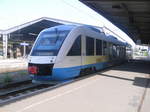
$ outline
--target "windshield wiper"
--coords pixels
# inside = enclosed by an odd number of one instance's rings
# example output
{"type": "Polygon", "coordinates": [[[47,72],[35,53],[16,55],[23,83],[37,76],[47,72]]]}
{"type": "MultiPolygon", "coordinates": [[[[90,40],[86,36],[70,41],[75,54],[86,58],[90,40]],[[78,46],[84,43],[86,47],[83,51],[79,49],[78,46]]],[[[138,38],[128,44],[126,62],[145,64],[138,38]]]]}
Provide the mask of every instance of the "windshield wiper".
{"type": "Polygon", "coordinates": [[[56,27],[55,29],[56,35],[56,39],[55,43],[56,43],[59,37],[58,33],[58,29],[56,27]]]}

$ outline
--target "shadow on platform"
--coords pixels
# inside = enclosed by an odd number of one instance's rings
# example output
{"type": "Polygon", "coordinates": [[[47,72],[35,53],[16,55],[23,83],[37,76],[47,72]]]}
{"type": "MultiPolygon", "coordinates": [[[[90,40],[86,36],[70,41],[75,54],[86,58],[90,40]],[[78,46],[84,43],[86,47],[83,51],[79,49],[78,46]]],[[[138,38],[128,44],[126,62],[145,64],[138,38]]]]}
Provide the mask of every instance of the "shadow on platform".
{"type": "Polygon", "coordinates": [[[134,77],[136,78],[132,79],[131,79],[118,76],[114,76],[101,73],[96,73],[99,75],[103,76],[117,79],[121,80],[132,81],[133,83],[133,85],[146,88],[150,88],[150,86],[147,85],[150,85],[150,78],[134,77]]]}
{"type": "Polygon", "coordinates": [[[109,75],[101,73],[96,73],[99,75],[108,77],[112,78],[116,78],[117,79],[130,81],[135,81],[132,79],[122,77],[109,75]]]}
{"type": "Polygon", "coordinates": [[[132,62],[128,62],[123,64],[116,67],[113,67],[110,69],[114,70],[125,71],[134,72],[143,73],[150,74],[150,61],[130,61],[132,62]]]}
{"type": "Polygon", "coordinates": [[[150,88],[150,86],[148,86],[150,83],[150,78],[147,78],[135,77],[133,85],[147,88],[150,88]]]}

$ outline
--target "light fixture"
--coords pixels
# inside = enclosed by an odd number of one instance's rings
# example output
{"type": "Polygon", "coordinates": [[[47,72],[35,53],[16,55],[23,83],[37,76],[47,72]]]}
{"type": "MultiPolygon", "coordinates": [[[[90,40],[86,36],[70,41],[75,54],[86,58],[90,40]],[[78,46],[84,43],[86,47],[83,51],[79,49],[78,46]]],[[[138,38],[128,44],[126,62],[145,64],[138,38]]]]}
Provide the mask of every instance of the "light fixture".
{"type": "Polygon", "coordinates": [[[27,33],[30,35],[37,36],[39,34],[31,33],[27,33]]]}

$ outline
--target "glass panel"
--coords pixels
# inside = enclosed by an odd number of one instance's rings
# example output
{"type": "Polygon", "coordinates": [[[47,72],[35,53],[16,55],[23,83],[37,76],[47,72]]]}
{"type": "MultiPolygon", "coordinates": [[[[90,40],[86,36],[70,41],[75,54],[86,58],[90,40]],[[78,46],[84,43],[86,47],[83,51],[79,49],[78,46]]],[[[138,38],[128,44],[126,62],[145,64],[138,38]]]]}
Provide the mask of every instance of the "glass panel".
{"type": "Polygon", "coordinates": [[[113,57],[114,58],[118,57],[117,56],[117,49],[116,45],[113,45],[112,49],[113,57]]]}
{"type": "Polygon", "coordinates": [[[96,55],[102,55],[102,41],[97,39],[96,40],[96,55]]]}
{"type": "Polygon", "coordinates": [[[103,43],[103,55],[107,55],[107,44],[104,40],[103,43]]]}
{"type": "Polygon", "coordinates": [[[68,30],[64,31],[66,30],[59,31],[61,30],[53,29],[53,31],[47,31],[43,32],[40,34],[36,43],[31,54],[33,56],[55,56],[57,55],[60,48],[63,42],[67,36],[69,32],[68,30]]]}
{"type": "Polygon", "coordinates": [[[89,55],[94,55],[94,39],[89,37],[87,37],[86,40],[86,53],[87,57],[89,55]]]}
{"type": "Polygon", "coordinates": [[[2,58],[3,54],[3,41],[1,33],[0,35],[0,58],[2,58]]]}
{"type": "Polygon", "coordinates": [[[81,56],[81,36],[79,36],[75,41],[68,54],[68,56],[81,56]]]}

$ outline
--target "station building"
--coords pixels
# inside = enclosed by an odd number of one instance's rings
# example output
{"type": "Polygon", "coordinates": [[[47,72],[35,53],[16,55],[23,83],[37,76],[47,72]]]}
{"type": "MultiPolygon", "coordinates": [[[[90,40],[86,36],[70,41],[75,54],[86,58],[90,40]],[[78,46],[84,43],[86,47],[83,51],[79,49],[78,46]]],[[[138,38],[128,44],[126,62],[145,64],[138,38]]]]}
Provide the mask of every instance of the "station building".
{"type": "Polygon", "coordinates": [[[26,56],[28,55],[36,38],[40,31],[41,31],[46,28],[48,28],[59,25],[64,24],[74,24],[79,25],[79,23],[75,23],[67,21],[55,19],[46,17],[44,17],[37,19],[17,26],[15,26],[6,30],[0,30],[0,58],[16,58],[26,56]]]}

